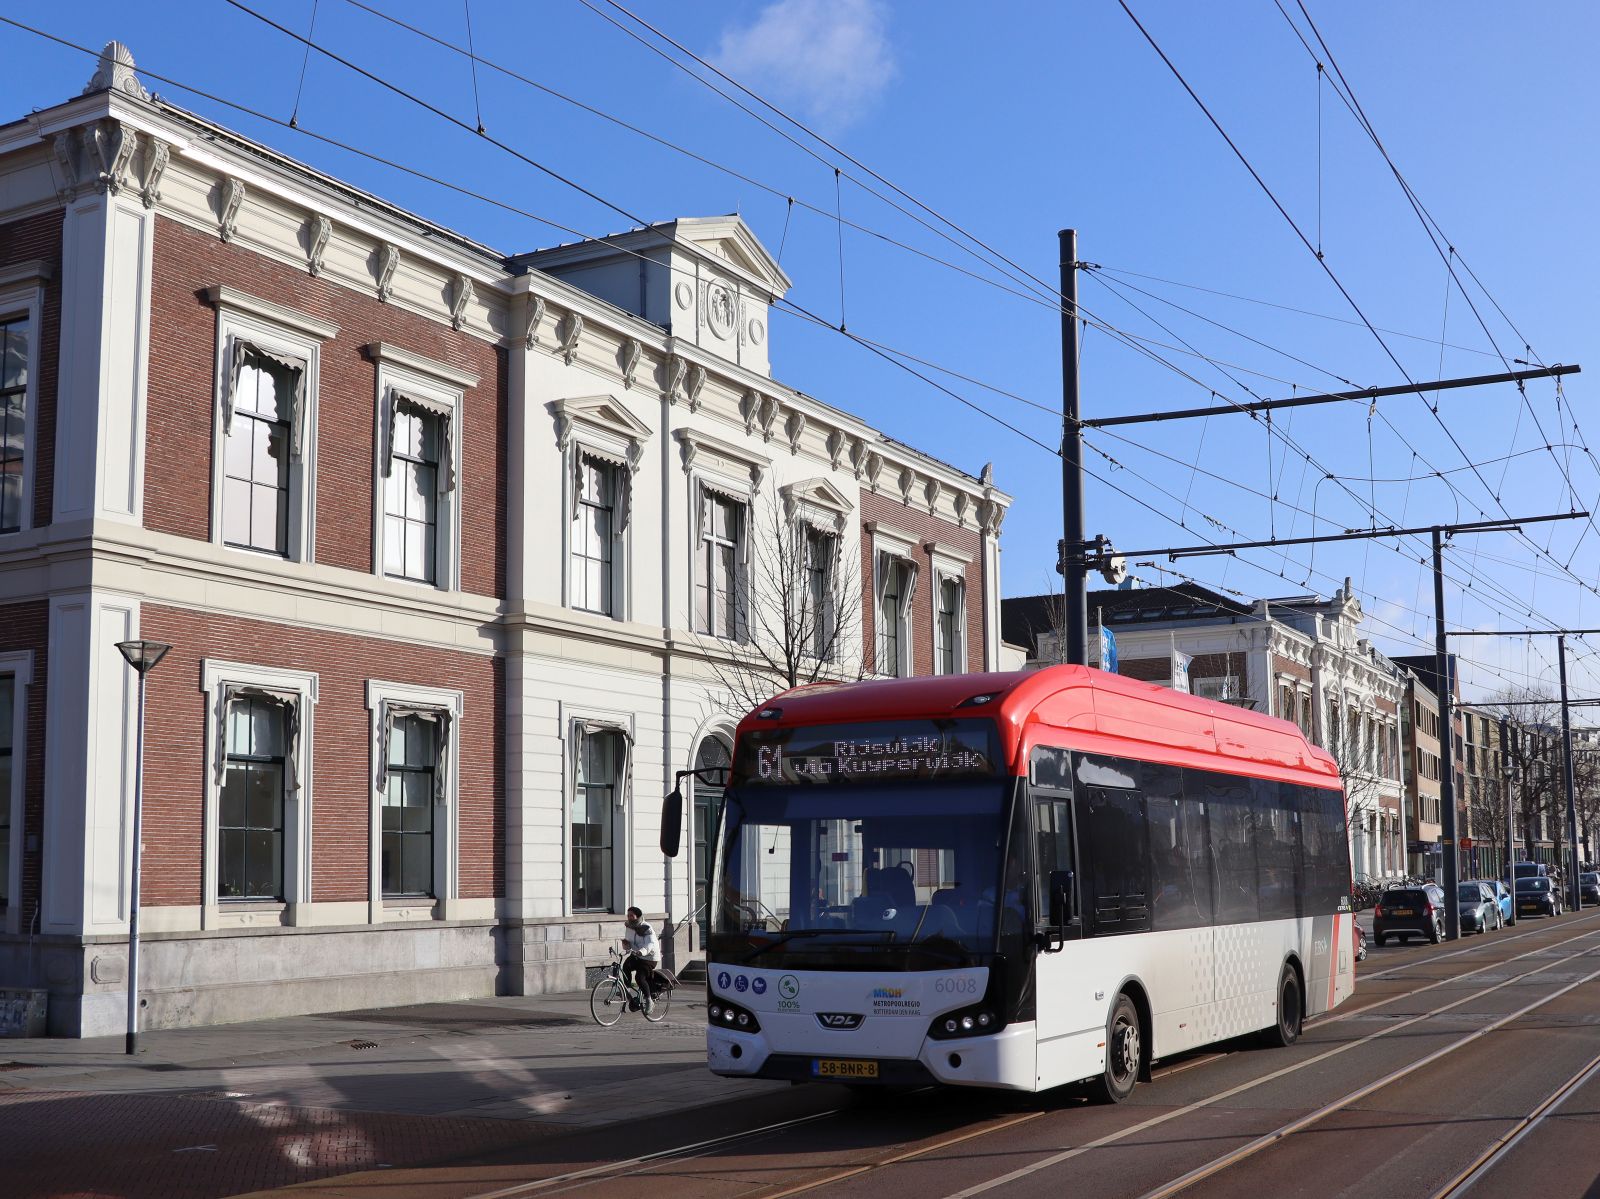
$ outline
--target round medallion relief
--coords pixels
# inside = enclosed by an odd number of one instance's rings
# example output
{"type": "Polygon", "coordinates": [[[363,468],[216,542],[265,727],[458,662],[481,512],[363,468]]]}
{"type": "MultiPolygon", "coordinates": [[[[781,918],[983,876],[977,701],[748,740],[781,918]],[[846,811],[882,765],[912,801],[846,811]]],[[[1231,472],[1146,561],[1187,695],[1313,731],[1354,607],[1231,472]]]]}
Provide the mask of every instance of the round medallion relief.
{"type": "Polygon", "coordinates": [[[725,339],[731,336],[734,330],[736,317],[734,296],[728,287],[718,284],[710,284],[707,289],[707,303],[706,320],[712,331],[718,338],[725,339]]]}
{"type": "Polygon", "coordinates": [[[748,335],[751,344],[759,346],[764,341],[765,329],[763,322],[758,319],[753,319],[749,322],[748,335]]]}
{"type": "Polygon", "coordinates": [[[678,282],[674,289],[674,296],[678,308],[686,310],[690,308],[693,297],[693,290],[688,282],[678,282]]]}

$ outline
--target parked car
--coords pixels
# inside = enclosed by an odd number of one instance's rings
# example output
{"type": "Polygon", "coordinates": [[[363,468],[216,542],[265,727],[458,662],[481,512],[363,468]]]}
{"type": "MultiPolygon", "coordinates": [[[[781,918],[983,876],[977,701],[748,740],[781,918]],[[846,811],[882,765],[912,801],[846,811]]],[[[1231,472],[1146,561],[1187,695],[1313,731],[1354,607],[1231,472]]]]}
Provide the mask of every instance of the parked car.
{"type": "Polygon", "coordinates": [[[1594,872],[1584,872],[1579,875],[1580,899],[1585,904],[1600,904],[1600,873],[1594,872]]]}
{"type": "Polygon", "coordinates": [[[1518,879],[1526,877],[1543,877],[1547,875],[1547,867],[1542,863],[1527,861],[1520,861],[1513,864],[1514,875],[1518,879]]]}
{"type": "Polygon", "coordinates": [[[1416,887],[1392,888],[1383,893],[1374,909],[1373,932],[1377,946],[1384,946],[1391,935],[1405,939],[1412,935],[1423,936],[1436,943],[1444,937],[1444,892],[1432,883],[1416,887]]]}
{"type": "Polygon", "coordinates": [[[1513,914],[1513,898],[1510,888],[1504,881],[1494,879],[1467,880],[1487,886],[1496,899],[1501,915],[1501,925],[1511,921],[1513,914]]]}
{"type": "Polygon", "coordinates": [[[1542,876],[1518,877],[1516,884],[1517,912],[1519,916],[1530,915],[1541,915],[1556,916],[1561,914],[1563,907],[1560,894],[1548,878],[1542,876]]]}
{"type": "Polygon", "coordinates": [[[1470,881],[1459,884],[1458,891],[1459,921],[1462,934],[1473,932],[1483,933],[1501,927],[1501,918],[1499,906],[1489,887],[1481,882],[1470,881]]]}
{"type": "Polygon", "coordinates": [[[1368,942],[1366,930],[1359,922],[1353,922],[1352,926],[1353,948],[1353,957],[1356,962],[1364,961],[1368,954],[1368,942]]]}

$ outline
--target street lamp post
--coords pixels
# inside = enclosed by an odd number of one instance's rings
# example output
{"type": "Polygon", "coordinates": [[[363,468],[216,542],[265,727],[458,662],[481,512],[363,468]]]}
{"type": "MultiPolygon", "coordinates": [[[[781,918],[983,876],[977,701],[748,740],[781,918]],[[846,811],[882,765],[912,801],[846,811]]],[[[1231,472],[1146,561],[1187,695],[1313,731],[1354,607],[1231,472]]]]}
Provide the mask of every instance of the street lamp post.
{"type": "Polygon", "coordinates": [[[132,855],[126,1035],[125,1051],[129,1056],[137,1053],[138,1013],[138,926],[142,848],[142,789],[146,688],[146,676],[172,648],[168,644],[146,640],[118,642],[116,647],[139,677],[139,698],[135,785],[133,810],[132,855]]]}

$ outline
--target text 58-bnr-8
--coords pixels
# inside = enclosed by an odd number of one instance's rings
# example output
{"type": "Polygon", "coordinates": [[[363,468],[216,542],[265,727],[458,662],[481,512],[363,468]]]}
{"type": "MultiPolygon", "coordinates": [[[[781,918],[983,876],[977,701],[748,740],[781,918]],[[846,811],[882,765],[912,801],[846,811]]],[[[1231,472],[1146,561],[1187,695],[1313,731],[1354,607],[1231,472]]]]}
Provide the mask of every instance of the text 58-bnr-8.
{"type": "Polygon", "coordinates": [[[807,688],[784,694],[741,722],[715,850],[708,952],[710,1069],[724,1075],[869,1084],[941,1083],[1034,1090],[1087,1080],[1108,1100],[1124,1099],[1156,1059],[1256,1030],[1270,1043],[1291,1044],[1304,1018],[1333,1008],[1353,991],[1353,952],[1344,800],[1335,763],[1290,723],[1079,666],[1012,674],[966,675],[807,688]]]}

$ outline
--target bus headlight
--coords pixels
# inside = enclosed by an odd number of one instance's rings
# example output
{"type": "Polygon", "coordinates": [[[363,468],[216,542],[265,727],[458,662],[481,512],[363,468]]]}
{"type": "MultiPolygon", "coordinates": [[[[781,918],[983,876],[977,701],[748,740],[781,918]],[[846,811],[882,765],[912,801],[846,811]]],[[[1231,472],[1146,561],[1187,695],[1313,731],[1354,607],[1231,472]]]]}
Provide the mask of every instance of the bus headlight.
{"type": "Polygon", "coordinates": [[[928,1034],[935,1039],[948,1039],[987,1034],[998,1031],[1004,1023],[990,1007],[976,1006],[941,1016],[934,1021],[928,1034]]]}
{"type": "Polygon", "coordinates": [[[708,1024],[728,1029],[736,1029],[742,1032],[760,1032],[759,1021],[755,1014],[739,1006],[721,999],[714,999],[707,1006],[708,1024]]]}

